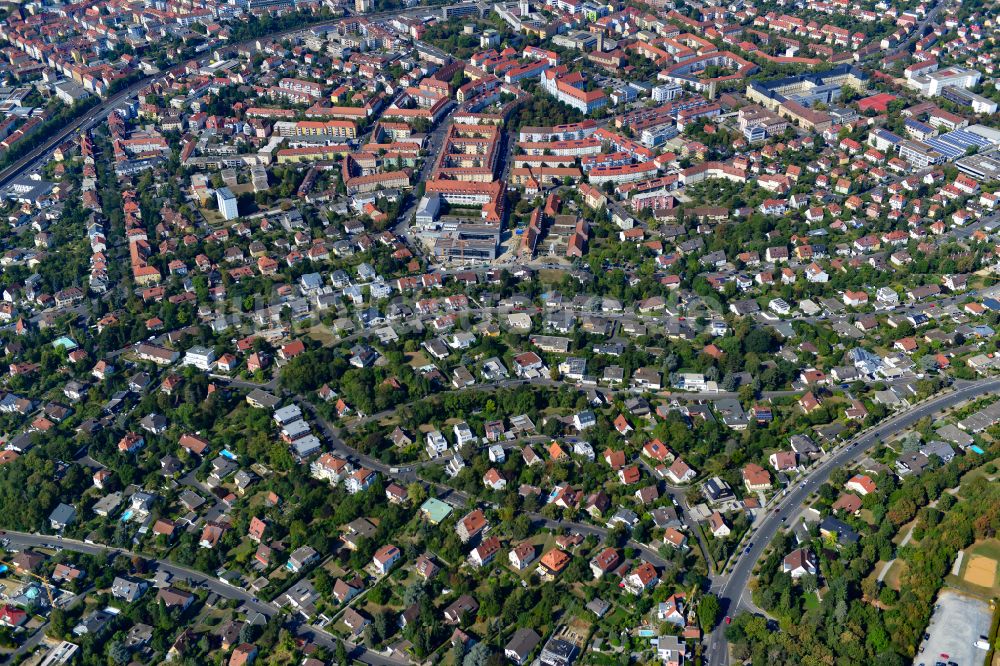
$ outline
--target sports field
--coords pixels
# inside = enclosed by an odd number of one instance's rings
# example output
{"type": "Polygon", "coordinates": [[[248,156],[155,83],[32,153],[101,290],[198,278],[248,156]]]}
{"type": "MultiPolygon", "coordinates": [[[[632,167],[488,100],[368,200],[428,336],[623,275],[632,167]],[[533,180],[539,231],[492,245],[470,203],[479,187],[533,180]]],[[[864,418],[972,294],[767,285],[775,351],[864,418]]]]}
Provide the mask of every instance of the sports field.
{"type": "Polygon", "coordinates": [[[1000,539],[988,539],[976,543],[965,550],[962,559],[957,575],[950,575],[946,577],[946,583],[964,592],[988,601],[1000,595],[1000,580],[998,580],[998,566],[1000,566],[1000,539]]]}
{"type": "Polygon", "coordinates": [[[981,587],[990,588],[994,586],[996,575],[997,561],[989,557],[981,555],[973,555],[970,559],[963,578],[968,582],[981,587]]]}

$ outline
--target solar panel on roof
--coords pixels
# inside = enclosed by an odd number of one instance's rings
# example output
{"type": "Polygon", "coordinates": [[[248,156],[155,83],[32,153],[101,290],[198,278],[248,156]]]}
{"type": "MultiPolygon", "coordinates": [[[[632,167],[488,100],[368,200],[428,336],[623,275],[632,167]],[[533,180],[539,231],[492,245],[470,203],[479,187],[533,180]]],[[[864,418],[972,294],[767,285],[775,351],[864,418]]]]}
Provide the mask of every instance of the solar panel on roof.
{"type": "Polygon", "coordinates": [[[957,147],[952,144],[943,141],[938,138],[930,138],[925,141],[925,143],[941,154],[947,159],[953,159],[964,154],[965,150],[957,147]]]}
{"type": "Polygon", "coordinates": [[[955,130],[940,136],[941,139],[962,147],[966,148],[972,145],[983,147],[990,145],[990,142],[983,137],[973,133],[963,130],[955,130]]]}
{"type": "Polygon", "coordinates": [[[967,137],[968,140],[982,147],[987,147],[993,144],[985,137],[978,134],[963,131],[963,136],[967,137]]]}
{"type": "Polygon", "coordinates": [[[913,128],[924,133],[931,134],[934,132],[934,129],[928,125],[919,121],[911,119],[906,119],[904,123],[905,126],[913,128]]]}
{"type": "Polygon", "coordinates": [[[935,149],[949,160],[955,159],[963,155],[969,147],[975,146],[981,148],[991,146],[990,142],[982,136],[963,130],[955,130],[939,136],[926,139],[925,143],[935,149]]]}

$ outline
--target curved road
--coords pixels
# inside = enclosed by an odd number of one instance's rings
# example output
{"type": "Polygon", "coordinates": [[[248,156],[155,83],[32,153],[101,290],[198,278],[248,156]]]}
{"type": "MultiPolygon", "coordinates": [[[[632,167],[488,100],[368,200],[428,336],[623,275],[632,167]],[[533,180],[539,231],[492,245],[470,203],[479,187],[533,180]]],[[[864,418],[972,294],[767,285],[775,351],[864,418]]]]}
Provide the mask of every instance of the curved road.
{"type": "MultiPolygon", "coordinates": [[[[921,419],[992,392],[1000,392],[1000,379],[988,379],[972,382],[957,382],[955,390],[932,398],[893,416],[848,442],[811,472],[781,500],[752,535],[753,546],[747,555],[738,558],[731,575],[715,575],[712,588],[718,591],[724,612],[732,614],[742,609],[753,612],[757,610],[746,595],[753,568],[786,519],[796,513],[812,492],[827,480],[835,469],[848,465],[864,455],[874,444],[912,426],[921,419]]],[[[252,612],[257,612],[269,618],[279,615],[282,610],[272,603],[261,602],[247,590],[226,584],[208,574],[163,560],[151,560],[159,569],[200,584],[223,597],[240,600],[252,612]]],[[[57,537],[9,531],[4,534],[14,548],[55,547],[95,555],[111,552],[146,557],[128,550],[57,537]]],[[[298,397],[317,420],[335,449],[363,464],[405,482],[419,480],[409,467],[395,470],[345,445],[337,432],[316,413],[314,405],[298,397]]],[[[344,642],[351,657],[372,666],[405,666],[406,660],[380,654],[364,647],[344,642]]],[[[300,637],[333,650],[339,640],[319,628],[289,619],[285,624],[300,637]]],[[[724,625],[720,625],[712,632],[706,659],[708,666],[728,665],[728,647],[724,633],[724,625]]],[[[583,534],[606,535],[607,531],[599,526],[548,519],[538,514],[531,514],[532,521],[557,530],[569,529],[583,534]]],[[[637,548],[653,563],[662,566],[663,561],[650,549],[633,541],[629,545],[637,548]]],[[[461,493],[449,489],[450,493],[466,499],[461,493]]]]}
{"type": "MultiPolygon", "coordinates": [[[[476,500],[463,492],[446,485],[429,481],[420,477],[416,471],[423,465],[414,463],[409,464],[401,463],[399,467],[392,467],[347,445],[339,435],[339,431],[321,416],[314,405],[302,396],[297,394],[296,399],[315,420],[331,445],[332,450],[355,465],[359,465],[375,471],[402,484],[419,483],[428,489],[432,488],[439,493],[438,498],[454,498],[466,505],[476,500]]],[[[609,530],[602,526],[571,521],[550,519],[539,513],[528,513],[531,523],[557,531],[567,530],[584,535],[593,535],[605,539],[609,530]]],[[[630,539],[627,545],[643,553],[644,557],[656,566],[663,567],[666,563],[656,550],[644,544],[630,539]]]]}
{"type": "MultiPolygon", "coordinates": [[[[936,414],[966,401],[976,399],[986,394],[1000,391],[1000,379],[989,379],[957,384],[954,391],[925,400],[907,411],[896,414],[851,440],[818,466],[793,488],[771,511],[752,535],[753,545],[749,553],[740,556],[732,572],[728,577],[719,575],[714,584],[723,583],[718,593],[722,611],[731,616],[741,609],[753,609],[752,600],[743,598],[750,593],[748,586],[755,565],[783,524],[782,518],[789,520],[804,504],[809,495],[827,481],[833,471],[849,464],[864,456],[873,445],[916,424],[922,418],[936,414]]],[[[706,656],[706,666],[725,666],[728,662],[728,645],[724,633],[725,625],[720,623],[711,634],[710,647],[706,656]]]]}
{"type": "MultiPolygon", "coordinates": [[[[260,601],[247,590],[224,583],[208,574],[164,560],[153,560],[142,554],[119,548],[65,538],[12,531],[7,530],[3,535],[10,540],[8,548],[58,548],[91,555],[100,555],[112,552],[132,557],[139,557],[154,564],[156,569],[168,572],[174,578],[182,578],[200,585],[224,598],[240,600],[248,611],[258,613],[270,619],[281,614],[281,609],[274,604],[260,601]]],[[[409,661],[375,652],[363,646],[344,641],[349,657],[357,661],[374,666],[407,666],[409,661]]],[[[285,625],[298,636],[322,646],[332,651],[339,640],[328,633],[313,626],[293,620],[286,620],[285,625]]]]}

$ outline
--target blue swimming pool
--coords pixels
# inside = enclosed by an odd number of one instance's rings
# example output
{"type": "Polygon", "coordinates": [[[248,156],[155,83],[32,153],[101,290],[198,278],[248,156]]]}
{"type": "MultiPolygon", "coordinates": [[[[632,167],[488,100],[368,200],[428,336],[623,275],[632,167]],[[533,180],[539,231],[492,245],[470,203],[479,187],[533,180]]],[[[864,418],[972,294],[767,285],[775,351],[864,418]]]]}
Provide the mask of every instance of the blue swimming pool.
{"type": "Polygon", "coordinates": [[[125,511],[121,518],[121,522],[127,522],[131,519],[134,514],[133,509],[128,509],[130,510],[125,511]]]}
{"type": "Polygon", "coordinates": [[[69,352],[74,350],[79,346],[71,338],[64,336],[59,338],[52,343],[54,348],[62,348],[69,352]]]}
{"type": "Polygon", "coordinates": [[[982,449],[977,445],[972,445],[968,448],[979,455],[983,455],[984,453],[983,449],[982,449]]]}

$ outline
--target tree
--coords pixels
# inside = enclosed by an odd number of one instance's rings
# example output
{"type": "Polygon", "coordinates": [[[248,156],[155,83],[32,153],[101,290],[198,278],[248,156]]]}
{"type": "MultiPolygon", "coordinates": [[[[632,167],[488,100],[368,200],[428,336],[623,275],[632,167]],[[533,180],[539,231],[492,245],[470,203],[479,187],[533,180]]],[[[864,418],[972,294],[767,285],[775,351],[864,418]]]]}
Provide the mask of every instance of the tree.
{"type": "Polygon", "coordinates": [[[426,500],[427,496],[426,490],[422,484],[418,482],[413,482],[407,486],[407,495],[410,501],[413,506],[419,506],[426,500]]]}
{"type": "Polygon", "coordinates": [[[513,521],[511,525],[511,536],[516,539],[523,539],[527,537],[530,532],[530,527],[531,521],[527,514],[521,512],[513,521]]]}
{"type": "Polygon", "coordinates": [[[465,656],[463,662],[463,666],[485,666],[492,652],[489,646],[483,642],[479,642],[474,645],[465,656]]]}
{"type": "Polygon", "coordinates": [[[323,595],[328,595],[332,591],[334,583],[333,577],[331,575],[326,569],[319,568],[313,582],[315,588],[317,592],[323,595]]]}
{"type": "Polygon", "coordinates": [[[456,641],[452,649],[452,663],[457,664],[461,663],[466,654],[465,649],[465,644],[461,641],[456,641]]]}
{"type": "Polygon", "coordinates": [[[714,628],[717,620],[720,609],[720,604],[718,599],[715,595],[709,594],[703,597],[698,604],[697,613],[702,630],[707,632],[714,628]]]}
{"type": "Polygon", "coordinates": [[[369,594],[369,599],[374,603],[380,605],[387,603],[391,595],[391,592],[386,585],[378,585],[369,594]]]}
{"type": "Polygon", "coordinates": [[[118,664],[125,664],[129,662],[130,654],[128,647],[124,643],[117,641],[111,643],[109,650],[109,655],[114,662],[118,664]]]}
{"type": "Polygon", "coordinates": [[[738,377],[734,374],[729,374],[725,375],[723,382],[723,390],[727,392],[731,392],[736,391],[739,386],[739,381],[738,377]]]}
{"type": "Polygon", "coordinates": [[[388,637],[391,619],[389,611],[382,611],[375,614],[372,627],[373,635],[373,642],[377,644],[381,643],[388,637]]]}
{"type": "Polygon", "coordinates": [[[342,641],[336,641],[334,653],[334,662],[339,666],[346,666],[348,663],[348,656],[346,648],[342,641]]]}
{"type": "Polygon", "coordinates": [[[260,634],[259,627],[253,623],[245,622],[241,627],[239,633],[239,639],[241,643],[252,643],[257,639],[260,634]]]}
{"type": "Polygon", "coordinates": [[[70,623],[65,611],[61,609],[55,608],[51,611],[49,627],[46,633],[50,636],[61,639],[66,635],[70,628],[70,623]]]}
{"type": "Polygon", "coordinates": [[[753,328],[747,335],[743,342],[745,351],[759,354],[765,354],[771,351],[774,342],[774,338],[768,330],[763,328],[753,328]]]}
{"type": "Polygon", "coordinates": [[[404,605],[409,606],[419,603],[427,596],[426,589],[421,581],[413,581],[405,590],[403,595],[404,605]]]}

